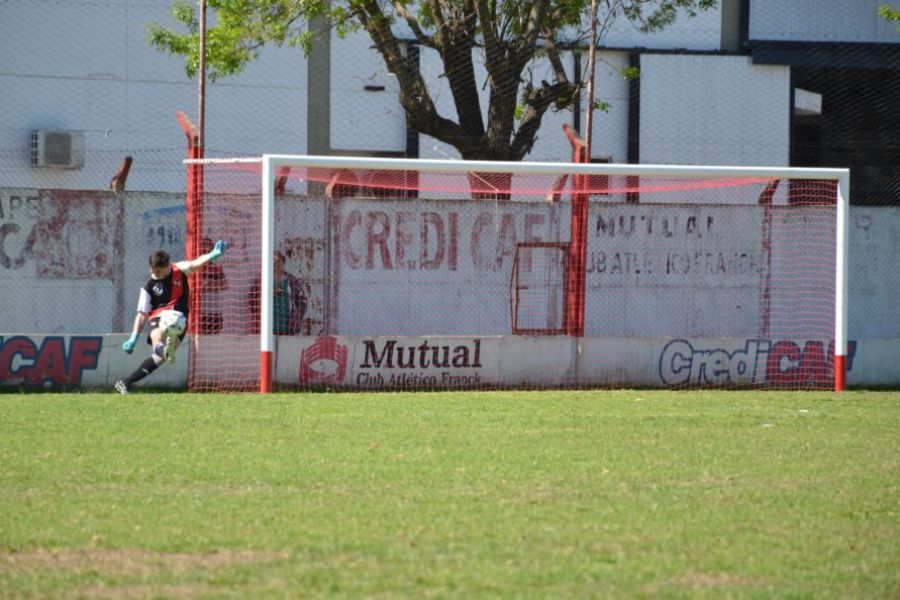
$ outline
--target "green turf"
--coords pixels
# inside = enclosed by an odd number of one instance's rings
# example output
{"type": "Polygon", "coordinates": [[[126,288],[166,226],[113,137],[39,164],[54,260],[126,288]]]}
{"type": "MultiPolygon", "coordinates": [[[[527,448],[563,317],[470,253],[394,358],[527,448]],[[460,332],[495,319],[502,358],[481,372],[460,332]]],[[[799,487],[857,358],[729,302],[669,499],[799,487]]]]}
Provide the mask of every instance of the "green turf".
{"type": "Polygon", "coordinates": [[[679,597],[900,598],[900,394],[890,392],[804,393],[736,392],[595,391],[579,392],[215,395],[164,394],[0,394],[0,598],[93,597],[497,597],[582,598],[679,597]]]}

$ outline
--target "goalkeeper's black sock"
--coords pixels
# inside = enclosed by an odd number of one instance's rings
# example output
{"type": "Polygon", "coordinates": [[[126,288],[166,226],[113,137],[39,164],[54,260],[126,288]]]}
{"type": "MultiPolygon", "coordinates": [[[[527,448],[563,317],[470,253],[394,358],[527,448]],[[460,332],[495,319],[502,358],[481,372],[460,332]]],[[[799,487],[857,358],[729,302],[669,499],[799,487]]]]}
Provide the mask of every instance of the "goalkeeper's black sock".
{"type": "Polygon", "coordinates": [[[129,387],[136,382],[141,380],[149,375],[158,368],[158,366],[152,357],[145,359],[145,360],[135,371],[124,380],[125,384],[129,387]]]}

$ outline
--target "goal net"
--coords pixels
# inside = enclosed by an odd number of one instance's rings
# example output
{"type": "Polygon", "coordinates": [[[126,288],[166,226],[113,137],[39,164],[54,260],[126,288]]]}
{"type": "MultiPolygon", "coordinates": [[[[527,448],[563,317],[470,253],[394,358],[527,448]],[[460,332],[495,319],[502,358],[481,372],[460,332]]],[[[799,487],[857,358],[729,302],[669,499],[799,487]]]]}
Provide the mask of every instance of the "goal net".
{"type": "Polygon", "coordinates": [[[729,386],[841,390],[849,363],[845,312],[847,170],[831,169],[648,166],[552,163],[510,163],[268,155],[254,159],[208,159],[191,163],[203,173],[201,188],[189,202],[189,244],[198,249],[220,238],[232,243],[229,251],[193,289],[190,386],[194,390],[504,388],[646,386],[678,387],[729,386]]]}

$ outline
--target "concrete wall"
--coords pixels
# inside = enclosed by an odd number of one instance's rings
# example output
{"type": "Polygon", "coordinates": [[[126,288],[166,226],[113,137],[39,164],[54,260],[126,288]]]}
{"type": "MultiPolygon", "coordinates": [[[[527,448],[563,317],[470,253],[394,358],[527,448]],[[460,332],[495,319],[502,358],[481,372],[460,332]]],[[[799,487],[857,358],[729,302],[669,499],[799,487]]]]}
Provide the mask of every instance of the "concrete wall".
{"type": "MultiPolygon", "coordinates": [[[[827,340],[760,338],[605,338],[452,336],[398,337],[326,336],[278,337],[275,371],[276,383],[291,387],[372,390],[448,388],[611,386],[679,387],[686,386],[772,386],[811,389],[831,389],[829,348],[827,340]]],[[[0,336],[0,388],[111,389],[114,382],[131,372],[147,356],[142,343],[131,356],[120,350],[126,335],[80,336],[13,336],[0,336]]],[[[852,386],[900,386],[900,374],[895,368],[900,351],[898,339],[851,340],[849,351],[848,383],[852,386]]],[[[188,337],[174,366],[165,365],[137,387],[182,388],[186,386],[192,342],[188,337]]],[[[250,352],[233,360],[227,381],[233,386],[252,386],[258,379],[258,354],[250,352]]]]}
{"type": "MultiPolygon", "coordinates": [[[[136,159],[129,178],[128,190],[184,191],[185,175],[181,160],[186,154],[186,139],[176,121],[175,112],[182,109],[196,122],[198,108],[197,84],[185,75],[183,60],[157,51],[147,43],[147,22],[168,23],[169,2],[146,3],[129,0],[110,0],[102,2],[7,2],[0,11],[0,90],[0,154],[3,166],[0,183],[4,187],[79,189],[105,189],[126,154],[136,159]],[[29,166],[29,137],[31,129],[67,129],[85,132],[86,161],[83,169],[36,169],[29,166]]],[[[306,140],[306,63],[300,50],[291,48],[265,48],[258,61],[249,65],[243,74],[207,84],[207,155],[256,155],[266,152],[304,153],[306,140]]]]}
{"type": "Polygon", "coordinates": [[[894,25],[878,16],[877,9],[883,2],[872,0],[854,0],[850,1],[832,0],[825,2],[821,0],[753,0],[750,5],[749,37],[753,40],[808,41],[871,43],[896,43],[898,35],[894,25]]]}
{"type": "MultiPolygon", "coordinates": [[[[469,201],[411,201],[400,204],[361,200],[335,206],[332,214],[323,200],[279,204],[275,243],[291,256],[287,269],[305,281],[310,299],[308,333],[334,331],[349,334],[477,333],[498,335],[510,332],[509,291],[516,242],[568,241],[569,206],[544,202],[479,204],[469,201]]],[[[805,216],[797,223],[794,210],[776,204],[767,214],[760,207],[687,206],[674,202],[681,195],[656,195],[637,205],[592,203],[588,243],[588,334],[634,336],[685,335],[702,336],[723,325],[702,308],[717,298],[732,307],[731,329],[790,336],[792,321],[778,321],[779,315],[797,315],[798,307],[815,315],[830,310],[808,302],[831,295],[813,287],[831,284],[831,210],[805,216]],[[760,320],[760,278],[767,274],[771,288],[768,326],[760,320]],[[772,257],[786,256],[762,270],[764,244],[772,245],[772,257]],[[789,241],[800,253],[788,255],[778,250],[789,241]],[[800,272],[813,279],[813,286],[794,280],[800,272]],[[793,298],[793,308],[779,304],[781,298],[793,298]]],[[[104,333],[129,329],[138,291],[147,275],[146,257],[156,248],[166,249],[178,260],[184,255],[184,207],[182,196],[132,192],[118,197],[110,193],[0,189],[0,333],[104,333]]],[[[894,292],[900,288],[900,209],[892,207],[852,207],[850,213],[850,335],[860,338],[900,337],[900,316],[894,292]]],[[[255,243],[259,215],[250,206],[228,215],[232,231],[209,233],[238,236],[229,268],[255,269],[260,257],[250,249],[255,243]]],[[[252,280],[244,276],[232,293],[240,295],[252,280]]]]}
{"type": "Polygon", "coordinates": [[[348,152],[406,152],[406,121],[404,112],[398,101],[399,87],[396,77],[389,73],[383,59],[374,47],[371,39],[364,31],[351,33],[341,39],[336,32],[332,33],[331,107],[330,120],[331,134],[330,144],[332,149],[348,152]]]}
{"type": "Polygon", "coordinates": [[[185,208],[183,195],[135,192],[116,195],[109,192],[18,189],[1,189],[0,194],[0,299],[5,307],[0,313],[0,332],[103,333],[130,329],[137,303],[137,291],[148,276],[147,258],[154,249],[165,249],[180,261],[185,251],[185,208]]]}
{"type": "MultiPolygon", "coordinates": [[[[511,336],[509,289],[513,242],[568,240],[568,206],[542,202],[487,205],[461,201],[410,200],[400,204],[360,200],[331,207],[322,200],[282,202],[277,209],[276,244],[290,253],[287,269],[302,280],[310,303],[303,336],[278,338],[277,382],[288,385],[323,385],[372,388],[430,386],[776,384],[829,387],[823,366],[831,339],[830,208],[795,221],[796,210],[777,202],[770,210],[755,206],[690,206],[678,202],[654,203],[645,197],[643,204],[595,204],[589,212],[587,337],[579,340],[558,336],[511,336]],[[766,247],[777,258],[787,241],[802,251],[783,262],[765,262],[766,247]],[[415,354],[416,365],[402,367],[385,359],[401,347],[405,363],[415,354]],[[434,351],[443,364],[446,345],[451,369],[421,362],[434,351]],[[764,286],[768,285],[769,320],[761,321],[764,286]],[[325,350],[332,352],[331,362],[313,364],[325,350]],[[795,274],[800,263],[811,282],[795,274]],[[419,352],[423,344],[442,349],[419,352]]],[[[119,350],[125,336],[108,332],[128,330],[139,286],[146,277],[146,255],[159,246],[178,256],[183,245],[183,200],[176,195],[71,193],[5,189],[0,196],[0,300],[0,381],[1,385],[107,387],[139,365],[144,346],[130,357],[119,350]]],[[[850,217],[850,335],[853,360],[849,380],[852,385],[898,385],[900,314],[894,296],[900,285],[900,208],[852,207],[850,217]]],[[[206,337],[228,360],[231,378],[255,380],[258,360],[243,301],[260,254],[251,249],[257,226],[250,206],[242,212],[228,209],[228,220],[241,226],[224,266],[237,307],[220,335],[206,337]]],[[[176,369],[164,368],[148,384],[184,387],[191,344],[185,344],[176,369]]],[[[540,301],[531,309],[548,310],[540,301]]]]}
{"type": "Polygon", "coordinates": [[[790,131],[790,69],[782,66],[755,65],[746,56],[714,56],[643,54],[641,58],[640,162],[651,164],[686,164],[757,165],[788,166],[790,131]]]}
{"type": "MultiPolygon", "coordinates": [[[[129,0],[111,0],[102,3],[14,2],[4,8],[0,26],[0,53],[4,58],[0,78],[0,154],[2,187],[77,189],[105,189],[126,154],[135,158],[127,189],[154,191],[184,191],[185,139],[174,118],[177,109],[197,120],[197,84],[185,76],[182,59],[158,52],[147,44],[147,22],[170,24],[167,2],[140,3],[129,0]],[[34,128],[84,131],[87,160],[83,169],[36,169],[29,166],[29,134],[34,128]]],[[[733,57],[702,56],[686,62],[677,56],[647,55],[643,62],[641,123],[642,161],[696,164],[785,164],[787,124],[779,115],[788,111],[788,84],[768,74],[771,67],[736,66],[733,57]],[[710,137],[727,146],[737,131],[765,132],[766,151],[754,145],[731,144],[724,155],[709,147],[710,137]],[[698,102],[683,96],[689,92],[710,94],[703,105],[724,101],[729,108],[719,116],[698,109],[698,102]],[[714,90],[707,83],[711,69],[716,73],[714,90]],[[685,148],[692,145],[705,148],[689,154],[685,148]]],[[[269,47],[239,75],[207,83],[206,150],[209,156],[249,156],[264,153],[306,153],[308,62],[298,49],[269,47]]],[[[329,147],[337,153],[405,152],[407,135],[405,117],[397,101],[397,83],[364,33],[356,32],[341,38],[332,32],[329,81],[310,84],[330,88],[329,147]]],[[[594,112],[593,155],[627,162],[629,98],[628,85],[619,72],[628,62],[628,51],[606,50],[598,54],[595,97],[609,104],[609,112],[594,112]]],[[[691,19],[682,18],[664,31],[644,35],[622,20],[603,39],[608,48],[678,49],[704,51],[718,49],[722,17],[718,8],[691,19]]],[[[571,111],[549,111],[545,117],[529,160],[567,160],[572,153],[560,126],[576,121],[571,111]]],[[[440,61],[434,52],[423,47],[420,62],[441,113],[455,119],[455,111],[440,61]]],[[[420,156],[431,158],[456,158],[455,149],[420,135],[420,156]]],[[[539,57],[528,69],[535,83],[550,77],[547,61],[539,57]]],[[[483,111],[488,107],[485,69],[476,66],[483,111]]],[[[572,53],[563,53],[563,64],[574,78],[576,65],[572,53]]],[[[584,127],[587,98],[583,96],[579,121],[584,127]]],[[[580,60],[581,75],[587,70],[586,52],[580,60]]]]}

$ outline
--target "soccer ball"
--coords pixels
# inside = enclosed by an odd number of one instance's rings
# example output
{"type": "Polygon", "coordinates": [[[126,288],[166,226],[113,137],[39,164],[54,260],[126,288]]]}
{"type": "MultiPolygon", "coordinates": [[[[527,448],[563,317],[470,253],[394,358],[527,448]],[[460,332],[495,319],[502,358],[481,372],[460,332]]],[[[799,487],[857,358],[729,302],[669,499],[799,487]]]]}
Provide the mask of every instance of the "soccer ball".
{"type": "Polygon", "coordinates": [[[187,325],[185,317],[181,312],[173,310],[167,310],[160,313],[159,327],[169,335],[178,336],[183,333],[187,325]]]}

